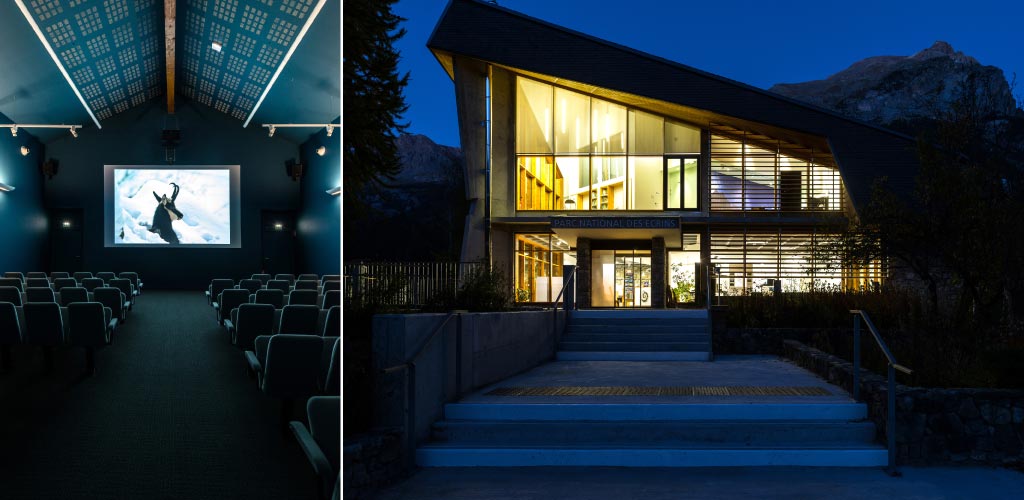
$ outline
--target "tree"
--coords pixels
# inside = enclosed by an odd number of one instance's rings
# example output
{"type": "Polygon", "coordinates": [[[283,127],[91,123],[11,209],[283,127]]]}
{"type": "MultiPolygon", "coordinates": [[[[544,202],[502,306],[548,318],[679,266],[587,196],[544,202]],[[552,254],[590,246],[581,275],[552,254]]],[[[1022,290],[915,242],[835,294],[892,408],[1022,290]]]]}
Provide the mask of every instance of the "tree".
{"type": "Polygon", "coordinates": [[[346,0],[344,15],[344,41],[343,68],[344,77],[343,158],[343,189],[346,208],[360,208],[359,194],[369,187],[379,186],[391,179],[400,171],[401,165],[395,141],[397,136],[407,128],[409,124],[398,121],[407,108],[403,93],[410,75],[399,75],[398,68],[399,55],[393,44],[407,32],[398,26],[404,19],[394,14],[391,9],[396,0],[346,0]]]}
{"type": "Polygon", "coordinates": [[[1020,317],[1024,301],[1024,255],[1024,233],[1021,170],[1013,164],[1003,125],[979,113],[979,93],[969,80],[960,90],[958,99],[917,142],[920,167],[913,195],[901,197],[887,190],[883,179],[876,184],[871,201],[845,231],[835,250],[843,253],[845,265],[858,266],[875,259],[886,257],[909,270],[926,286],[933,313],[941,313],[958,326],[994,326],[997,322],[1020,317]]]}

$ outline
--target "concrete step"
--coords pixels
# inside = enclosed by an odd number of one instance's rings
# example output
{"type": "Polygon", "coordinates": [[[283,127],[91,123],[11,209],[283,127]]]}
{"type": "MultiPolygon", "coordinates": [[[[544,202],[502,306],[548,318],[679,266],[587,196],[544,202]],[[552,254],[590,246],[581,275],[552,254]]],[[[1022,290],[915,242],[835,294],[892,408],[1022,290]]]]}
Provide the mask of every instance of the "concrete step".
{"type": "Polygon", "coordinates": [[[445,420],[435,424],[432,430],[432,440],[436,443],[447,443],[468,446],[572,446],[599,443],[618,446],[671,446],[681,448],[703,447],[713,444],[738,448],[747,447],[790,446],[796,443],[805,446],[849,446],[874,444],[877,431],[873,423],[866,421],[853,422],[835,421],[663,421],[616,422],[606,421],[465,421],[445,420]]]}
{"type": "Polygon", "coordinates": [[[644,323],[640,324],[623,324],[609,325],[605,324],[597,325],[587,325],[569,324],[566,329],[566,333],[650,333],[654,334],[658,333],[669,334],[704,333],[709,333],[709,328],[705,325],[652,325],[644,323]]]}
{"type": "Polygon", "coordinates": [[[564,361],[703,361],[711,361],[711,353],[707,351],[658,351],[636,352],[610,351],[557,351],[555,360],[564,361]]]}
{"type": "Polygon", "coordinates": [[[710,342],[706,341],[694,342],[685,342],[665,341],[661,342],[613,341],[591,342],[562,341],[559,345],[559,351],[607,351],[640,352],[681,351],[696,351],[705,352],[710,350],[710,342]]]}
{"type": "Polygon", "coordinates": [[[444,416],[448,420],[517,421],[565,421],[569,422],[592,421],[823,421],[837,421],[844,422],[864,420],[867,416],[866,404],[851,402],[792,403],[558,403],[509,403],[453,403],[445,405],[444,416]]]}
{"type": "Polygon", "coordinates": [[[575,310],[571,312],[572,319],[590,319],[594,318],[617,319],[687,319],[708,318],[708,311],[705,309],[591,309],[589,310],[575,310]]]}
{"type": "Polygon", "coordinates": [[[683,342],[701,342],[708,343],[712,340],[710,334],[706,332],[677,334],[671,333],[638,333],[618,332],[614,333],[606,332],[604,333],[569,333],[562,337],[562,342],[683,342]]]}
{"type": "Polygon", "coordinates": [[[800,466],[837,467],[874,467],[887,465],[887,451],[881,446],[828,447],[812,448],[799,446],[787,447],[740,448],[713,447],[699,448],[649,447],[611,447],[602,445],[563,447],[476,447],[440,444],[426,444],[416,451],[417,464],[424,467],[456,467],[477,466],[484,467],[559,466],[678,467],[800,466]]]}
{"type": "Polygon", "coordinates": [[[614,318],[580,318],[573,315],[569,320],[568,324],[571,326],[575,325],[580,326],[588,325],[605,326],[609,325],[634,327],[642,325],[675,327],[694,326],[702,327],[708,324],[707,318],[614,318]]]}

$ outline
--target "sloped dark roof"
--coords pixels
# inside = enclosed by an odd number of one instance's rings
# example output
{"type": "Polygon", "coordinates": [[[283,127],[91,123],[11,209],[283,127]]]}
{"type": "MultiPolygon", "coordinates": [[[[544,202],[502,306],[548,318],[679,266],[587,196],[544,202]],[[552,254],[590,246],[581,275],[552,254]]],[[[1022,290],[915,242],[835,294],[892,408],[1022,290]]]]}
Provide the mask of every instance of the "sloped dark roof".
{"type": "Polygon", "coordinates": [[[707,111],[715,114],[825,137],[838,163],[849,195],[856,208],[869,203],[874,179],[884,176],[889,178],[888,187],[898,193],[908,193],[912,190],[918,164],[914,140],[907,136],[735,81],[571,30],[478,0],[451,0],[427,44],[436,53],[456,54],[485,61],[707,111]]]}

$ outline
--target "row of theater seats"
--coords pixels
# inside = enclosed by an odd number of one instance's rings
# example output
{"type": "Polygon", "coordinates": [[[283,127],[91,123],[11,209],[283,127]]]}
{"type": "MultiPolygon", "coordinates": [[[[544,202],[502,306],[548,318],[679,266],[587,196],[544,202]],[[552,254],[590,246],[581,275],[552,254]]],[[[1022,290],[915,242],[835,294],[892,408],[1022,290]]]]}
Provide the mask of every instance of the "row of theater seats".
{"type": "Polygon", "coordinates": [[[141,293],[143,283],[136,272],[122,272],[118,274],[111,272],[99,272],[94,275],[90,272],[76,272],[72,274],[67,272],[52,272],[48,275],[43,272],[29,272],[24,274],[20,272],[5,272],[4,277],[0,279],[0,286],[17,286],[21,288],[36,287],[51,287],[58,291],[65,286],[81,286],[91,290],[105,284],[109,285],[110,281],[116,279],[128,279],[136,294],[141,293]],[[8,280],[17,280],[21,284],[15,285],[14,281],[8,280]]]}
{"type": "Polygon", "coordinates": [[[206,294],[220,321],[229,333],[232,343],[243,350],[248,371],[256,379],[258,388],[266,395],[281,400],[281,421],[288,424],[310,462],[317,477],[317,487],[322,499],[337,489],[340,467],[340,371],[341,361],[340,322],[340,276],[293,275],[275,275],[257,274],[244,280],[218,279],[212,280],[206,294]],[[298,421],[288,422],[296,401],[305,401],[309,425],[298,421]]]}
{"type": "Polygon", "coordinates": [[[120,277],[111,273],[100,273],[94,278],[91,273],[77,273],[75,278],[66,273],[56,272],[47,277],[44,273],[31,272],[24,275],[17,272],[6,272],[0,280],[0,363],[5,371],[10,365],[10,348],[15,345],[38,346],[44,348],[44,356],[49,370],[53,369],[53,348],[66,345],[85,348],[86,357],[86,372],[95,373],[95,350],[111,343],[114,330],[124,321],[142,285],[137,273],[121,273],[120,277]],[[80,286],[79,279],[87,283],[90,287],[80,286]]]}

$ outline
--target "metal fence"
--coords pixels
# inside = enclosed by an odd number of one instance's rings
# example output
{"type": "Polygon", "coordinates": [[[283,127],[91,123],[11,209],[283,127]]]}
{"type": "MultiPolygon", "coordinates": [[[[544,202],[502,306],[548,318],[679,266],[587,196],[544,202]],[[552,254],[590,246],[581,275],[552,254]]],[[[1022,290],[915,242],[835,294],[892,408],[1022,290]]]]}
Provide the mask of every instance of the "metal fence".
{"type": "Polygon", "coordinates": [[[468,274],[482,268],[482,264],[474,262],[353,262],[344,264],[344,297],[347,304],[359,305],[374,302],[381,305],[404,307],[416,307],[425,305],[434,297],[442,293],[454,294],[468,274]]]}

